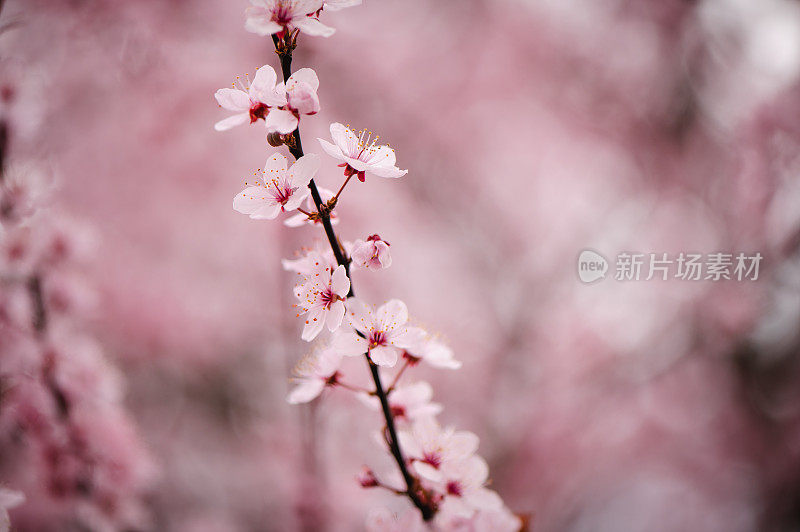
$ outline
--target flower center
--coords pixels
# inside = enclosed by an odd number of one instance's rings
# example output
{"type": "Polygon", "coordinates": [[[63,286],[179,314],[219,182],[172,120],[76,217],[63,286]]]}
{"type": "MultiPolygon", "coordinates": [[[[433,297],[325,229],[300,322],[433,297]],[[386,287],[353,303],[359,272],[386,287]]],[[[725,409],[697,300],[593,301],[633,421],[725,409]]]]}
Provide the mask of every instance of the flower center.
{"type": "Polygon", "coordinates": [[[293,6],[291,1],[279,0],[273,8],[272,13],[272,20],[282,26],[287,26],[291,22],[293,6]]]}
{"type": "Polygon", "coordinates": [[[333,293],[330,286],[319,293],[319,299],[323,304],[325,308],[330,309],[331,305],[340,299],[338,295],[333,293]]]}
{"type": "Polygon", "coordinates": [[[438,469],[441,464],[442,460],[438,453],[432,452],[427,452],[423,454],[423,459],[422,461],[432,466],[437,469],[438,469]]]}
{"type": "Polygon", "coordinates": [[[269,109],[267,105],[260,102],[254,102],[251,107],[249,112],[250,118],[250,122],[253,123],[259,119],[264,119],[268,113],[269,109]]]}
{"type": "Polygon", "coordinates": [[[356,158],[360,160],[364,160],[361,157],[365,151],[369,152],[373,150],[378,141],[380,137],[376,136],[372,139],[372,131],[363,130],[359,132],[358,143],[358,147],[360,150],[356,158]]]}
{"type": "Polygon", "coordinates": [[[406,410],[404,406],[400,405],[391,405],[390,409],[393,417],[396,418],[405,418],[406,416],[406,410]]]}
{"type": "Polygon", "coordinates": [[[404,350],[402,354],[403,359],[405,359],[411,367],[415,366],[420,362],[421,358],[414,355],[410,353],[406,350],[404,350]]]}
{"type": "Polygon", "coordinates": [[[291,197],[298,188],[299,187],[293,187],[286,181],[273,179],[270,183],[272,196],[275,202],[281,204],[282,206],[286,204],[291,197]]]}
{"type": "Polygon", "coordinates": [[[460,484],[456,481],[448,481],[446,488],[448,495],[456,496],[460,497],[463,493],[463,490],[460,484]]]}
{"type": "Polygon", "coordinates": [[[372,348],[379,346],[386,345],[386,334],[382,331],[378,331],[374,330],[370,333],[369,340],[369,347],[372,348]]]}

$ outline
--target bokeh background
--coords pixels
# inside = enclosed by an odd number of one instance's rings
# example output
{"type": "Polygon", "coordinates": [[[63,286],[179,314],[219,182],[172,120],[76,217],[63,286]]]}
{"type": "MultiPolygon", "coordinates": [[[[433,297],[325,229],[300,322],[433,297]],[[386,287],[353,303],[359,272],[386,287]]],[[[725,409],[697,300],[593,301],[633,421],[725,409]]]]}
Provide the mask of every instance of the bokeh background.
{"type": "MultiPolygon", "coordinates": [[[[341,237],[351,240],[377,233],[392,244],[393,268],[355,274],[359,295],[375,303],[395,296],[406,301],[415,320],[447,339],[464,365],[457,373],[417,369],[413,377],[432,381],[443,422],[477,433],[492,472],[492,485],[515,512],[533,514],[536,531],[787,531],[800,529],[800,85],[800,4],[790,0],[438,0],[365,0],[364,6],[322,15],[338,32],[328,39],[301,36],[294,67],[311,66],[319,73],[322,112],[301,122],[305,150],[321,152],[316,142],[334,120],[377,132],[395,148],[406,178],[351,184],[338,206],[341,237]],[[764,257],[758,282],[578,282],[576,256],[585,247],[603,252],[760,252],[764,257]]],[[[38,401],[6,383],[0,404],[0,485],[26,493],[27,502],[9,511],[18,530],[359,531],[370,507],[403,508],[406,502],[375,490],[363,491],[353,479],[363,463],[385,472],[393,467],[373,438],[381,419],[340,389],[305,407],[285,404],[291,368],[307,349],[290,305],[293,276],[282,271],[279,262],[322,235],[312,228],[289,229],[276,222],[253,221],[231,210],[231,199],[271,152],[257,126],[217,134],[211,126],[224,116],[212,93],[265,63],[278,65],[270,40],[243,31],[245,1],[5,0],[0,17],[0,66],[9,169],[27,168],[56,186],[46,197],[48,223],[81,250],[72,266],[46,279],[63,303],[63,319],[92,346],[50,332],[46,343],[56,350],[92,351],[78,382],[101,382],[114,409],[111,422],[90,409],[79,431],[90,461],[106,463],[105,498],[56,488],[45,472],[62,464],[18,427],[21,404],[38,401]]],[[[8,378],[40,349],[3,325],[0,370],[8,378]]],[[[335,190],[342,177],[335,160],[324,156],[319,183],[335,190]]],[[[21,311],[11,283],[3,283],[3,316],[21,311]]],[[[64,386],[82,387],[62,374],[64,386]]]]}

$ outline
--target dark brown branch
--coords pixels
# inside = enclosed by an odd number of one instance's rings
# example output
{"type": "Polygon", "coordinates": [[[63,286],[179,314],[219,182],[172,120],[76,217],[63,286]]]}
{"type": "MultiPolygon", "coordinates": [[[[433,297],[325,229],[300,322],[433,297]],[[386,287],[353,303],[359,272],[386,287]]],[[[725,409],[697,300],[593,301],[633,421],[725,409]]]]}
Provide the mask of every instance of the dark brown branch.
{"type": "Polygon", "coordinates": [[[47,328],[47,314],[44,299],[41,276],[37,275],[32,275],[27,282],[27,286],[30,297],[33,310],[32,322],[34,330],[37,336],[42,336],[47,328]]]}
{"type": "MultiPolygon", "coordinates": [[[[396,462],[405,482],[407,491],[403,492],[420,511],[424,520],[428,521],[434,516],[435,512],[432,506],[420,497],[418,481],[410,474],[399,444],[394,419],[381,379],[378,368],[365,352],[365,359],[369,366],[375,387],[375,393],[380,401],[387,428],[389,449],[396,462]]],[[[338,264],[344,266],[349,279],[349,259],[340,245],[330,220],[330,210],[322,200],[313,178],[309,183],[311,194],[330,245],[338,264]]],[[[292,51],[295,43],[284,41],[273,35],[273,39],[277,54],[279,55],[284,82],[291,76],[292,51]]],[[[304,155],[298,126],[293,134],[294,145],[286,144],[291,154],[297,159],[304,155]]],[[[352,278],[348,297],[354,297],[352,278]]]]}

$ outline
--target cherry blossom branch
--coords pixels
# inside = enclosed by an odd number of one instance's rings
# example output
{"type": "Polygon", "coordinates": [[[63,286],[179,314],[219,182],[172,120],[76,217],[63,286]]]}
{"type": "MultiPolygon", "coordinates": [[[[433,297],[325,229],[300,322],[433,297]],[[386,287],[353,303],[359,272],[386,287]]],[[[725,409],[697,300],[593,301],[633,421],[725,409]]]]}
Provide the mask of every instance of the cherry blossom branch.
{"type": "Polygon", "coordinates": [[[31,276],[27,282],[27,286],[30,296],[33,309],[33,313],[32,324],[36,335],[40,337],[44,335],[47,325],[47,311],[45,306],[42,285],[42,280],[40,275],[36,274],[31,276]]]}
{"type": "MultiPolygon", "coordinates": [[[[419,496],[419,483],[409,472],[405,459],[399,444],[394,418],[388,400],[387,394],[383,386],[378,368],[369,357],[368,353],[364,353],[365,358],[369,366],[375,387],[375,393],[379,399],[385,420],[388,433],[387,443],[402,475],[407,489],[403,492],[419,510],[424,520],[428,521],[432,519],[435,513],[432,507],[419,496]]],[[[312,178],[308,185],[321,222],[335,257],[338,264],[344,267],[348,278],[350,278],[349,267],[350,261],[340,245],[330,220],[330,208],[323,202],[315,182],[312,178]]],[[[273,41],[280,60],[282,73],[284,81],[288,80],[291,75],[292,52],[295,46],[295,41],[288,43],[273,34],[273,41]]],[[[297,161],[304,155],[298,126],[292,134],[292,141],[286,145],[297,161]]],[[[354,296],[352,278],[347,298],[354,296]]]]}

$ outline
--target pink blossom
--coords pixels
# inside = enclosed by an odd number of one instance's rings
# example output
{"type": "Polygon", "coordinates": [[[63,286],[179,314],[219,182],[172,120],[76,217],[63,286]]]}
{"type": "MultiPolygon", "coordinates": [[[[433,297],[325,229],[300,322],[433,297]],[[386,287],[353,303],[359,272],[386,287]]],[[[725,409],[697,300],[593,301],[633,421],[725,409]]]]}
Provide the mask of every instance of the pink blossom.
{"type": "Polygon", "coordinates": [[[246,21],[245,26],[246,30],[259,35],[265,36],[298,29],[307,35],[329,37],[336,31],[323,24],[316,17],[312,16],[323,7],[323,0],[251,0],[252,6],[246,10],[246,21]]]}
{"type": "Polygon", "coordinates": [[[340,166],[345,168],[344,172],[346,176],[357,174],[362,183],[365,179],[365,173],[370,173],[380,177],[393,178],[398,178],[406,174],[408,170],[401,170],[395,165],[396,161],[394,150],[387,145],[377,145],[378,138],[372,139],[370,132],[362,131],[358,136],[354,131],[339,123],[333,123],[330,127],[331,136],[334,143],[318,138],[323,149],[331,156],[343,162],[340,166]]]}
{"type": "Polygon", "coordinates": [[[454,359],[454,355],[451,348],[435,338],[426,336],[415,345],[406,349],[403,353],[403,358],[407,360],[410,365],[417,365],[421,360],[434,367],[445,369],[459,369],[463,364],[459,361],[454,359]]]}
{"type": "Polygon", "coordinates": [[[311,342],[322,330],[324,324],[331,331],[335,331],[341,324],[345,311],[344,301],[350,289],[350,281],[343,266],[331,267],[320,255],[312,256],[314,263],[312,270],[302,283],[296,287],[294,293],[299,301],[300,315],[306,315],[305,326],[301,338],[311,342]]]}
{"type": "MultiPolygon", "coordinates": [[[[431,402],[433,395],[433,389],[429,383],[423,381],[395,388],[389,395],[388,399],[391,411],[396,421],[405,425],[413,423],[418,420],[433,418],[441,412],[443,407],[439,404],[431,402]]],[[[381,406],[377,397],[365,394],[358,394],[359,399],[372,408],[379,410],[381,406]]]]}
{"type": "Polygon", "coordinates": [[[271,107],[286,106],[286,99],[282,84],[276,87],[277,75],[274,69],[268,65],[264,65],[257,70],[252,83],[248,79],[243,83],[239,77],[232,88],[218,89],[214,96],[221,107],[236,114],[216,123],[214,128],[218,131],[223,131],[248,122],[252,123],[260,119],[266,119],[271,107]]]}
{"type": "Polygon", "coordinates": [[[285,270],[290,271],[306,276],[310,275],[315,268],[319,258],[322,258],[324,263],[333,268],[338,266],[335,256],[327,241],[317,241],[313,248],[302,248],[300,252],[304,253],[299,258],[293,259],[282,259],[282,265],[285,270]]]}
{"type": "Polygon", "coordinates": [[[417,420],[409,430],[401,431],[397,436],[407,457],[414,461],[413,467],[420,476],[431,481],[442,481],[441,467],[445,464],[465,460],[474,454],[477,450],[479,442],[477,435],[467,431],[457,431],[453,428],[442,429],[434,419],[428,417],[417,420]]]}
{"type": "Polygon", "coordinates": [[[296,210],[309,193],[307,186],[316,173],[319,167],[319,158],[314,154],[305,155],[299,159],[287,170],[287,158],[281,154],[276,153],[267,160],[264,170],[260,170],[256,172],[258,179],[255,184],[248,186],[233,199],[233,209],[247,215],[254,219],[274,219],[280,212],[296,210]]]}
{"type": "MultiPolygon", "coordinates": [[[[306,225],[321,225],[321,220],[317,219],[313,220],[301,213],[288,217],[283,223],[289,227],[300,227],[306,225]]],[[[334,193],[330,190],[323,187],[317,187],[321,198],[324,204],[333,197],[334,193]]],[[[305,210],[309,212],[316,212],[316,206],[310,194],[306,199],[305,210]]],[[[336,225],[339,221],[339,217],[337,212],[334,210],[329,213],[330,220],[332,225],[336,225]]],[[[324,247],[332,256],[332,252],[329,244],[325,243],[324,247]]]]}
{"type": "Polygon", "coordinates": [[[437,479],[431,481],[434,489],[444,497],[439,506],[439,518],[445,521],[454,517],[472,517],[476,510],[497,510],[503,507],[502,501],[496,492],[490,490],[485,487],[488,479],[489,469],[487,463],[481,457],[472,455],[463,460],[443,462],[437,472],[437,479]]]}
{"type": "Polygon", "coordinates": [[[350,298],[347,305],[348,315],[351,326],[361,333],[363,337],[353,333],[343,333],[339,341],[341,346],[349,352],[369,353],[370,358],[375,364],[385,366],[394,366],[402,349],[416,345],[425,334],[422,329],[405,326],[408,319],[408,311],[406,306],[402,301],[394,299],[381,306],[375,312],[367,305],[355,298],[350,298]]]}
{"type": "Polygon", "coordinates": [[[297,384],[287,397],[287,401],[291,404],[297,404],[310,402],[321,394],[325,387],[334,384],[342,357],[334,349],[326,348],[308,356],[300,361],[295,369],[295,380],[297,384]]]}
{"type": "Polygon", "coordinates": [[[298,127],[300,115],[312,115],[318,113],[320,109],[320,104],[317,94],[319,86],[319,80],[314,70],[309,68],[302,68],[293,73],[285,84],[279,84],[276,89],[277,93],[281,95],[285,101],[277,108],[271,109],[265,120],[267,131],[285,134],[291,133],[298,127]]]}
{"type": "Polygon", "coordinates": [[[357,265],[369,269],[376,269],[387,268],[392,264],[391,256],[389,252],[389,243],[381,239],[379,235],[375,234],[370,236],[365,240],[357,240],[354,244],[352,255],[353,262],[357,265]]]}

